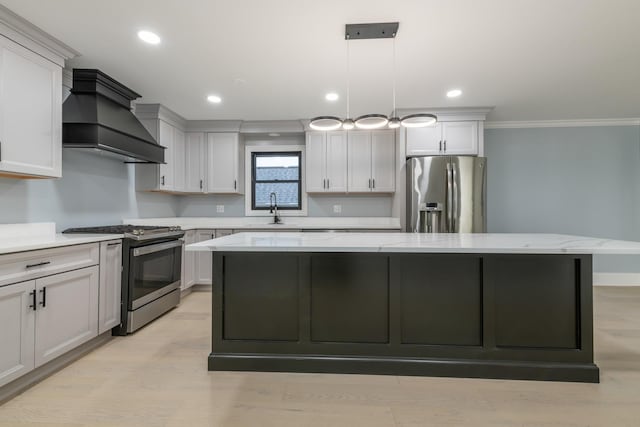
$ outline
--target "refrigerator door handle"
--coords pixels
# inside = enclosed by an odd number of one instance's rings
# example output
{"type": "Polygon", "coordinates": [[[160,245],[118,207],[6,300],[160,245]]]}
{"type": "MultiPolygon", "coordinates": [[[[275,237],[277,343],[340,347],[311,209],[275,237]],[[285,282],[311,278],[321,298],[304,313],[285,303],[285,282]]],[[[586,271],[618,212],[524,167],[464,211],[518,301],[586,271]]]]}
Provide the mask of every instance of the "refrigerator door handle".
{"type": "Polygon", "coordinates": [[[453,199],[452,176],[452,164],[447,162],[446,167],[446,174],[447,188],[446,199],[447,197],[446,204],[446,232],[453,232],[452,225],[452,209],[453,199]]]}
{"type": "Polygon", "coordinates": [[[459,200],[457,177],[458,173],[455,165],[452,165],[452,186],[453,190],[452,205],[452,219],[451,232],[458,232],[456,224],[456,220],[458,215],[458,198],[459,200]]]}

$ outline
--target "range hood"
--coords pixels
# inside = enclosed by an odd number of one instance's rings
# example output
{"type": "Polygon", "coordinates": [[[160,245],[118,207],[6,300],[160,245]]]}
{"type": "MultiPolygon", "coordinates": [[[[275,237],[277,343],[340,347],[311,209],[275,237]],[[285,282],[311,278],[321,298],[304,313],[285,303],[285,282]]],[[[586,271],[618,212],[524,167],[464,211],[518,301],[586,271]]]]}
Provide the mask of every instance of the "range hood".
{"type": "Polygon", "coordinates": [[[74,148],[92,149],[106,152],[129,161],[145,163],[164,163],[164,147],[159,145],[130,110],[131,102],[141,96],[100,71],[95,69],[73,69],[73,87],[69,96],[63,104],[63,128],[62,137],[63,147],[74,148]]]}

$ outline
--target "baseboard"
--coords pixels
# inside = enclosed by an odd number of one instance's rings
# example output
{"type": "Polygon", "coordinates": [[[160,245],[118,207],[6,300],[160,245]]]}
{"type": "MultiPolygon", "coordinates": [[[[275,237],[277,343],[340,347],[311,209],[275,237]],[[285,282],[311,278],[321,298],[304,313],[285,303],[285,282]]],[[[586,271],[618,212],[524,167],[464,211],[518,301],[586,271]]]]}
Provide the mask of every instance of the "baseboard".
{"type": "Polygon", "coordinates": [[[199,291],[210,292],[212,291],[212,285],[210,284],[194,284],[190,289],[195,292],[199,291]]]}
{"type": "Polygon", "coordinates": [[[60,356],[44,365],[1,387],[0,388],[0,405],[20,394],[46,378],[57,372],[99,347],[105,344],[113,338],[110,330],[101,335],[60,356]]]}
{"type": "Polygon", "coordinates": [[[640,286],[640,273],[593,273],[593,286],[640,286]]]}

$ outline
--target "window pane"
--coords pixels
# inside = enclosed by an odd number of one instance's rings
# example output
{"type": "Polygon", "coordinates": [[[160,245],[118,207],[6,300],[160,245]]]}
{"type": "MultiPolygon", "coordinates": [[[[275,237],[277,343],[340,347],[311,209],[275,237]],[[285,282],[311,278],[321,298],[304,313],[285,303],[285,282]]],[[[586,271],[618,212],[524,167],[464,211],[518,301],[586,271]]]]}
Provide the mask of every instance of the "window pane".
{"type": "Polygon", "coordinates": [[[270,206],[270,202],[269,197],[272,192],[276,193],[278,208],[300,208],[298,195],[299,189],[299,183],[255,183],[255,208],[262,208],[270,206]]]}
{"type": "Polygon", "coordinates": [[[255,161],[256,168],[255,175],[256,180],[299,180],[299,155],[263,156],[257,155],[255,161]]]}

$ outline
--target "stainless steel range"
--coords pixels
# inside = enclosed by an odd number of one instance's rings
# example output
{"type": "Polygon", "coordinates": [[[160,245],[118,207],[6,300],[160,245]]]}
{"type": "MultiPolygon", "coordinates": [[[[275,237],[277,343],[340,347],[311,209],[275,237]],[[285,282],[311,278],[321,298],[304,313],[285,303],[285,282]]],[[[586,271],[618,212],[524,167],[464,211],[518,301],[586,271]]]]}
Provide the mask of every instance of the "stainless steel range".
{"type": "Polygon", "coordinates": [[[114,335],[125,335],[133,332],[179,304],[180,298],[182,245],[184,233],[179,227],[160,227],[148,226],[116,225],[114,226],[78,228],[67,229],[62,233],[76,233],[123,234],[123,253],[121,325],[113,329],[114,335]]]}

